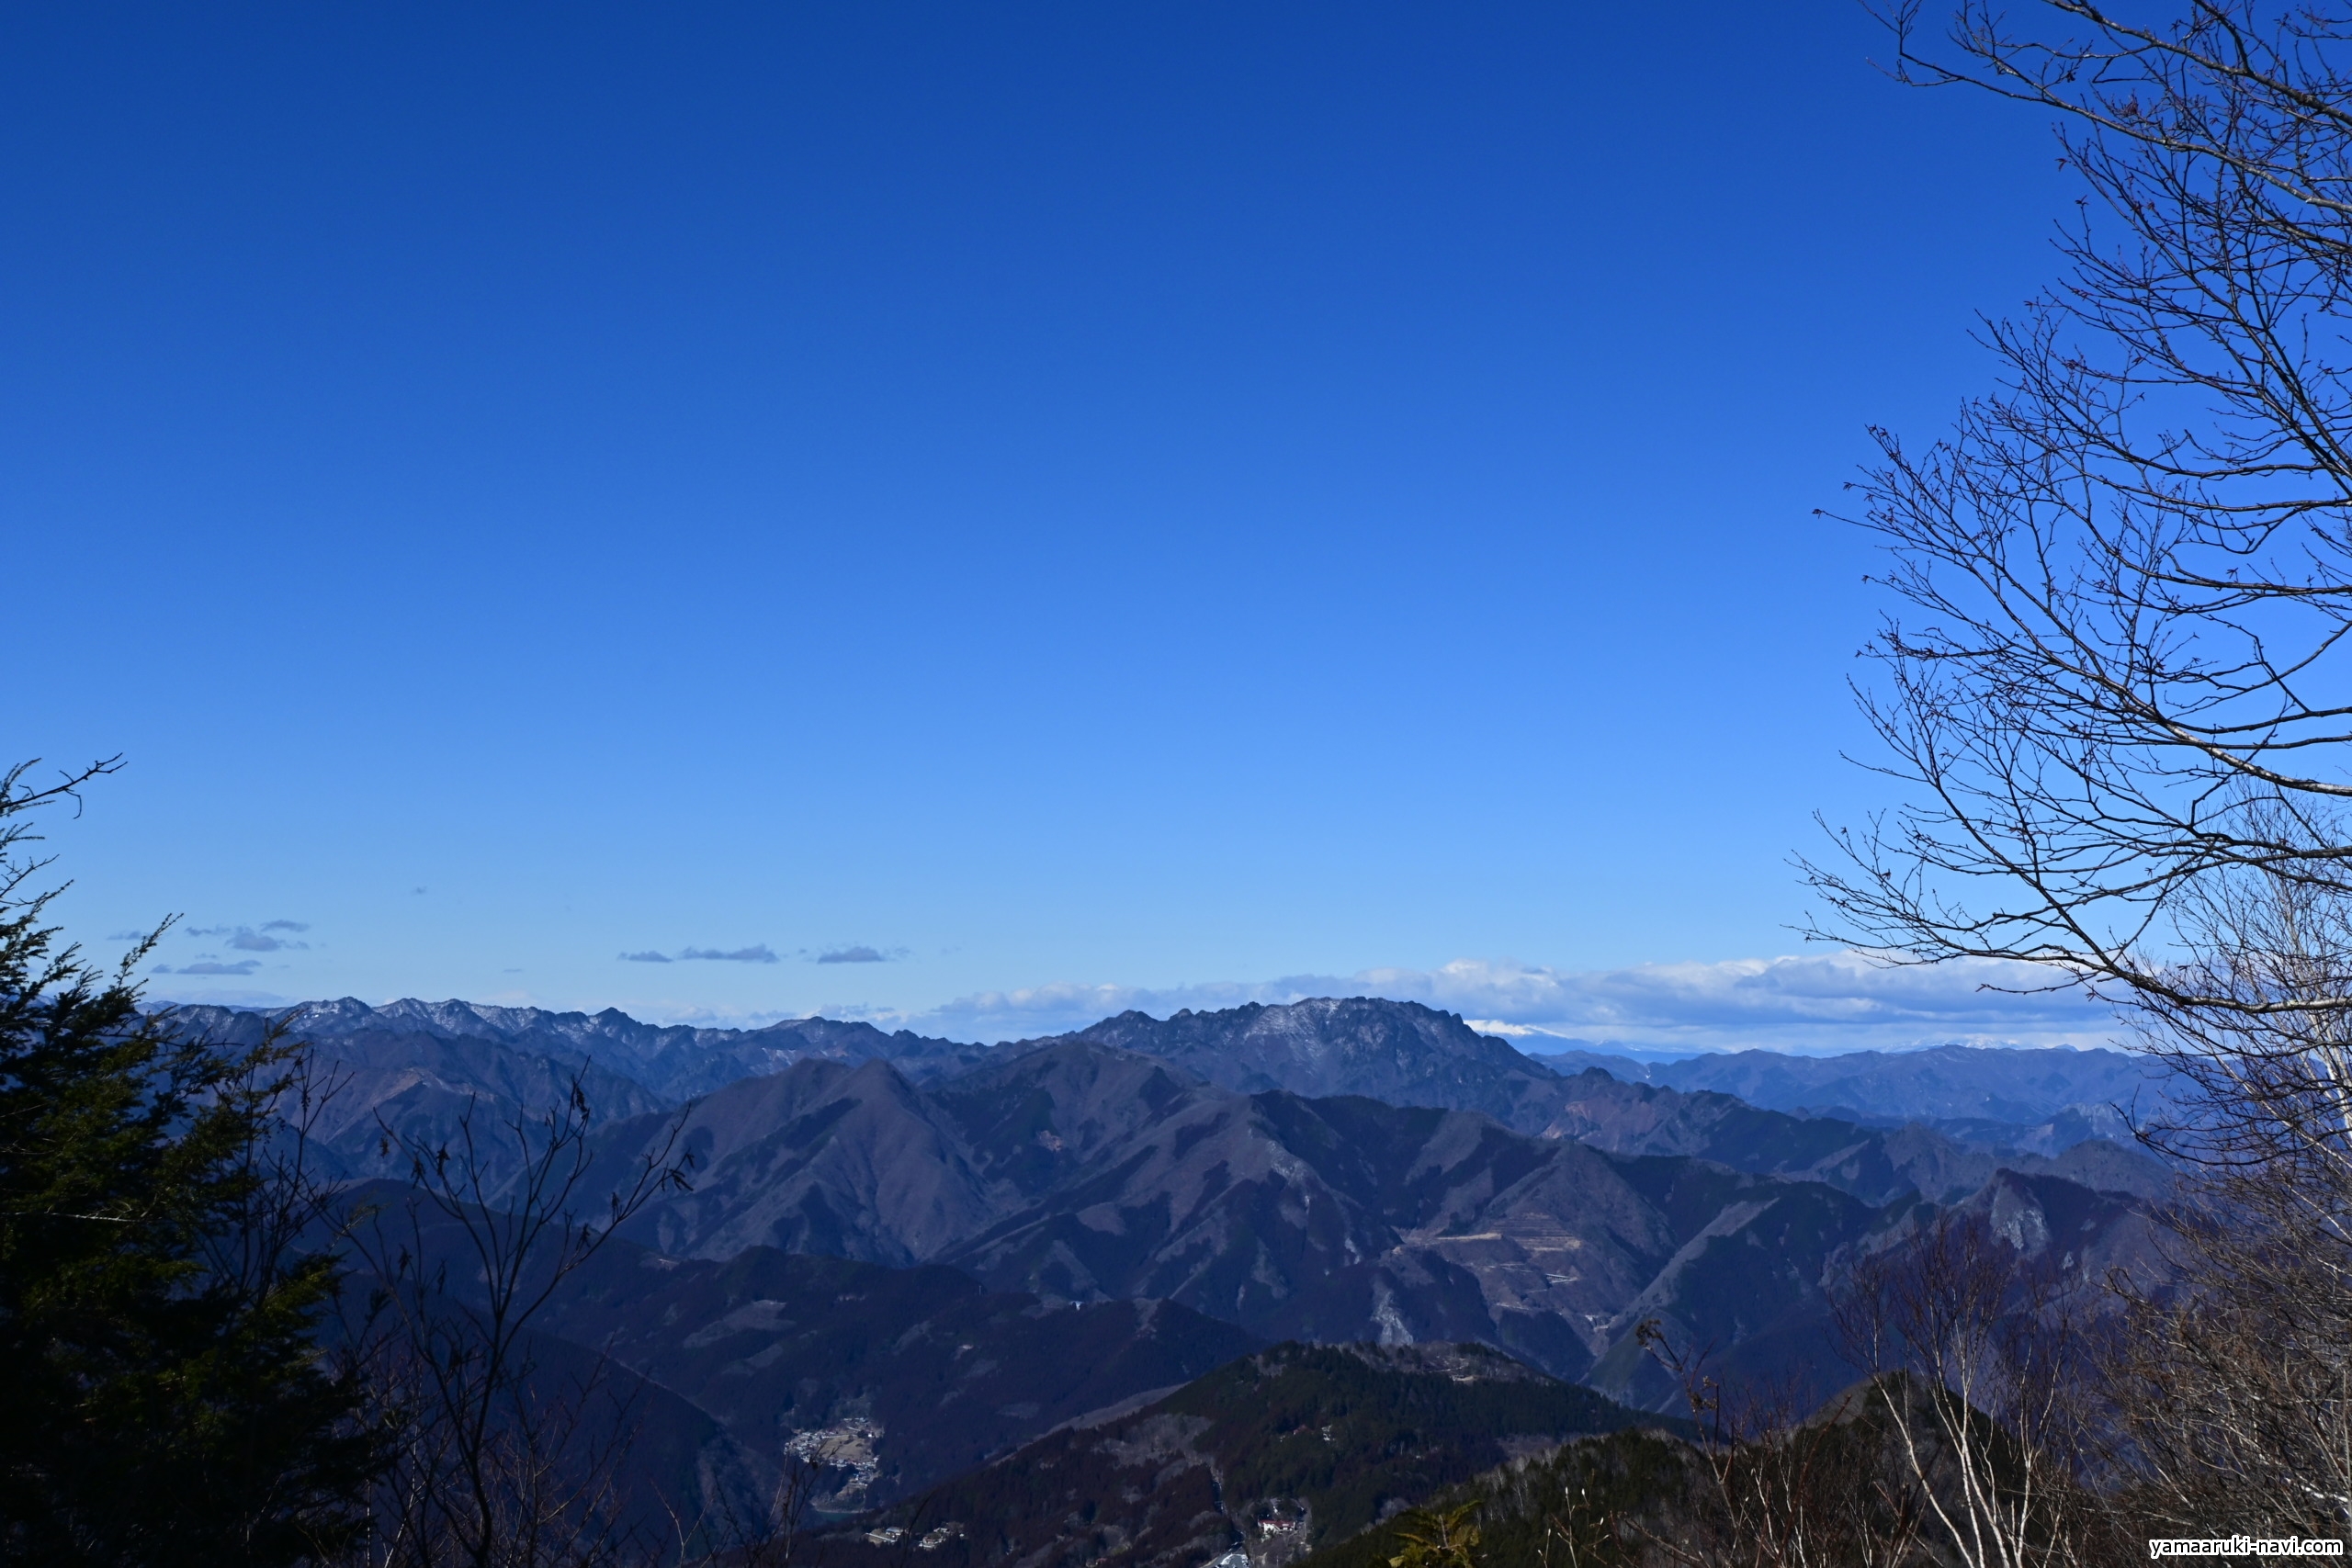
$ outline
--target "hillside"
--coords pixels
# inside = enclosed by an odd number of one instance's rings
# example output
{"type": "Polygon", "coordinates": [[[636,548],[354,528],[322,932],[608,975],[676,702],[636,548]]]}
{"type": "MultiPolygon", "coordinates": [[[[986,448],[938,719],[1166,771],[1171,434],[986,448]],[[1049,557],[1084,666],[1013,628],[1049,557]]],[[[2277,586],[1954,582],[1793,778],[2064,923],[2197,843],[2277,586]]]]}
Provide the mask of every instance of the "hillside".
{"type": "Polygon", "coordinates": [[[1397,1506],[1464,1481],[1517,1455],[1544,1451],[1577,1435],[1621,1430],[1649,1419],[1476,1345],[1283,1347],[1222,1368],[1142,1410],[1057,1431],[992,1463],[811,1542],[814,1563],[852,1568],[892,1562],[909,1541],[927,1548],[943,1568],[1015,1561],[1034,1568],[1074,1568],[1112,1554],[1140,1568],[1192,1568],[1247,1544],[1259,1563],[1278,1562],[1355,1534],[1397,1506]]]}
{"type": "MultiPolygon", "coordinates": [[[[838,1467],[826,1484],[841,1508],[887,1501],[980,1463],[1071,1418],[1142,1396],[1156,1397],[1263,1344],[1245,1331],[1169,1303],[1128,1300],[1078,1309],[1016,1292],[989,1291],[957,1269],[934,1267],[902,1269],[753,1247],[722,1262],[663,1257],[616,1237],[557,1290],[534,1324],[545,1360],[589,1363],[606,1355],[650,1391],[654,1434],[701,1434],[705,1471],[743,1470],[752,1496],[763,1496],[787,1443],[831,1436],[859,1450],[864,1468],[838,1467]]],[[[426,1206],[418,1234],[428,1263],[450,1263],[450,1289],[469,1298],[470,1249],[456,1224],[426,1206]]],[[[396,1245],[409,1240],[407,1194],[387,1182],[353,1192],[354,1205],[377,1207],[396,1245]]],[[[696,1474],[696,1448],[663,1435],[662,1449],[684,1454],[640,1478],[678,1501],[694,1495],[676,1480],[696,1474]]]]}
{"type": "MultiPolygon", "coordinates": [[[[1765,1516],[1804,1520],[1802,1562],[1926,1564],[1956,1561],[1934,1523],[1918,1513],[1911,1454],[1888,1415],[1879,1385],[1859,1384],[1774,1439],[1706,1453],[1679,1434],[1655,1427],[1596,1436],[1495,1467],[1471,1480],[1417,1497],[1415,1506],[1434,1511],[1471,1506],[1483,1562],[1656,1568],[1774,1561],[1771,1546],[1789,1542],[1770,1533],[1765,1516]],[[1913,1533],[1924,1524],[1930,1545],[1913,1533]]],[[[1307,1568],[1387,1568],[1407,1545],[1394,1519],[1323,1544],[1303,1561],[1307,1568]]],[[[1966,1517],[1940,1444],[1929,1438],[1918,1449],[1945,1506],[1966,1517]]],[[[1932,1420],[1915,1402],[1913,1433],[1932,1430],[1932,1420]]],[[[1920,1395],[1896,1384],[1895,1397],[1920,1395]]]]}
{"type": "Polygon", "coordinates": [[[1914,1053],[1867,1052],[1821,1059],[1756,1051],[1654,1064],[1582,1051],[1537,1058],[1472,1029],[1460,1016],[1409,1003],[1359,998],[1179,1013],[1164,1021],[1130,1011],[1069,1035],[999,1048],[1016,1055],[1078,1041],[1152,1055],[1206,1081],[1247,1094],[1280,1090],[1313,1099],[1358,1094],[1395,1105],[1478,1111],[1525,1134],[1572,1138],[1614,1153],[1696,1155],[1755,1173],[1820,1178],[1876,1203],[1913,1189],[1940,1199],[1973,1190],[2008,1156],[2052,1157],[2091,1139],[2131,1142],[2129,1126],[2115,1106],[2154,1108],[2161,1087],[2142,1058],[2113,1051],[2021,1051],[1951,1046],[1914,1053]],[[1916,1124],[1931,1135],[1878,1138],[1916,1124]]]}
{"type": "MultiPolygon", "coordinates": [[[[722,1260],[755,1245],[886,1264],[946,1263],[997,1289],[1061,1302],[1166,1299],[1266,1339],[1486,1342],[1562,1377],[1583,1377],[1649,1313],[1728,1345],[1769,1332],[1829,1378],[1823,1289],[1834,1258],[1879,1227],[1885,1204],[1919,1196],[1954,1202],[1984,1187],[2003,1162],[1917,1129],[1886,1133],[1586,1075],[1561,1082],[1569,1111],[1591,1103],[1624,1118],[1590,1134],[1675,1153],[1622,1154],[1574,1137],[1525,1135],[1476,1113],[1274,1091],[1246,1095],[1203,1082],[1165,1061],[1069,1038],[925,1088],[880,1063],[808,1062],[717,1091],[685,1111],[681,1145],[696,1157],[695,1190],[653,1205],[627,1227],[631,1239],[668,1254],[722,1260]]],[[[2029,1171],[2129,1185],[2132,1156],[2109,1149],[2112,1171],[2084,1154],[2010,1162],[2029,1171]]],[[[660,1114],[611,1129],[602,1156],[620,1172],[673,1124],[660,1114]]]]}

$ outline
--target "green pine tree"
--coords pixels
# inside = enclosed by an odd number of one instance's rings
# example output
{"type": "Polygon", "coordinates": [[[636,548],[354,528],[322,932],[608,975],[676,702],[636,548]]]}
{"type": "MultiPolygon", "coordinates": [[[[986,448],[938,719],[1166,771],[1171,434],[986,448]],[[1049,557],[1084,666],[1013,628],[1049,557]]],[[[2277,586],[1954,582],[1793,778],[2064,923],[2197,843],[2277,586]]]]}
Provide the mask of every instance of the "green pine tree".
{"type": "Polygon", "coordinates": [[[0,1563],[275,1565],[315,1559],[351,1540],[362,1526],[358,1501],[377,1465],[378,1444],[357,1421],[358,1391],[322,1359],[316,1334],[339,1286],[340,1266],[328,1251],[303,1245],[306,1192],[272,1110],[288,1091],[291,1057],[282,1047],[225,1051],[142,1012],[132,972],[153,938],[110,972],[86,963],[42,918],[54,892],[29,888],[44,863],[25,857],[28,810],[76,798],[74,787],[113,768],[105,762],[47,790],[26,785],[22,766],[0,779],[0,1563]]]}
{"type": "Polygon", "coordinates": [[[1403,1551],[1388,1559],[1390,1568],[1476,1568],[1481,1532],[1473,1520],[1481,1505],[1475,1500],[1446,1510],[1416,1508],[1400,1515],[1392,1529],[1403,1551]]]}

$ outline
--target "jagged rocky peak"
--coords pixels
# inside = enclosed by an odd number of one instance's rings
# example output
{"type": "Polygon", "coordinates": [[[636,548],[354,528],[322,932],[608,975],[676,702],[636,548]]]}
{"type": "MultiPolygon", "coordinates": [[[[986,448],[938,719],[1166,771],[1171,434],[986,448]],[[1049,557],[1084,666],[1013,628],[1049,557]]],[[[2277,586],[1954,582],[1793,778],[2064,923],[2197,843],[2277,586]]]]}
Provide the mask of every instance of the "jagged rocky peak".
{"type": "MultiPolygon", "coordinates": [[[[1309,999],[1283,1005],[1251,1004],[1214,1011],[1182,1010],[1164,1021],[1131,1010],[1066,1037],[1172,1061],[1203,1079],[1250,1094],[1279,1089],[1309,1096],[1362,1095],[1400,1104],[1476,1110],[1508,1122],[1524,1121],[1523,1101],[1557,1076],[1501,1041],[1479,1034],[1459,1016],[1410,1002],[1361,997],[1309,999]]],[[[1015,1049],[1035,1050],[1048,1042],[1026,1042],[1015,1049]]]]}

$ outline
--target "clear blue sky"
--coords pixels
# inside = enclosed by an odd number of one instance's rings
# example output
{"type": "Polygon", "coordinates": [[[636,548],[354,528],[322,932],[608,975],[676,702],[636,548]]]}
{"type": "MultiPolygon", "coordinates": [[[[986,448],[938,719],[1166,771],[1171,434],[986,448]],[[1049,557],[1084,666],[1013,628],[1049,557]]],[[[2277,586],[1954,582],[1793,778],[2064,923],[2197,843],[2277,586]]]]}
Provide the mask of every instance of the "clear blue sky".
{"type": "Polygon", "coordinates": [[[15,679],[0,728],[9,755],[129,761],[51,840],[78,885],[58,908],[92,944],[176,910],[161,995],[435,995],[750,1019],[823,1009],[944,1019],[981,993],[1067,984],[1179,998],[1210,986],[1514,960],[1550,974],[1788,953],[1803,901],[1787,865],[1818,808],[1851,818],[1878,796],[1837,754],[1859,740],[1842,685],[1874,614],[1860,540],[1813,517],[1867,456],[1866,423],[1931,435],[1990,372],[1966,334],[2051,275],[2050,226],[2072,197],[2035,116],[1886,82],[1883,38],[1857,5],[16,6],[0,18],[0,511],[15,679]]]}

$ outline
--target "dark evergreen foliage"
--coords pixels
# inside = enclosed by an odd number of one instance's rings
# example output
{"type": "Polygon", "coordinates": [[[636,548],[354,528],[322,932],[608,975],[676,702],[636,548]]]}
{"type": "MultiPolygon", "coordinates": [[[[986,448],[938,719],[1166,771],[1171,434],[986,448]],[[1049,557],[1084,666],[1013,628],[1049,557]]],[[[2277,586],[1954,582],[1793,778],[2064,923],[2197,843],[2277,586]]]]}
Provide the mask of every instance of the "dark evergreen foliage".
{"type": "Polygon", "coordinates": [[[0,1562],[85,1564],[267,1564],[298,1562],[357,1529],[356,1500],[375,1462],[372,1439],[351,1425],[356,1392],[322,1364],[311,1336],[339,1284],[334,1258],[294,1250],[301,1196],[285,1186],[287,1154],[273,1143],[273,1103],[287,1086],[288,1054],[277,1043],[223,1051],[141,1012],[130,971],[145,943],[110,973],[90,964],[42,919],[52,893],[27,889],[43,863],[22,857],[27,809],[64,800],[104,764],[48,791],[25,786],[19,768],[0,784],[0,1562]]]}
{"type": "Polygon", "coordinates": [[[1132,1414],[1055,1432],[998,1461],[810,1543],[811,1560],[826,1568],[892,1568],[910,1542],[931,1541],[922,1561],[945,1568],[1018,1562],[1071,1568],[1114,1553],[1139,1568],[1194,1568],[1247,1540],[1298,1550],[1345,1540],[1404,1506],[1503,1464],[1515,1453],[1544,1450],[1577,1435],[1654,1426],[1689,1432],[1689,1422],[1645,1416],[1521,1365],[1483,1345],[1319,1346],[1287,1344],[1236,1361],[1132,1414]]]}

